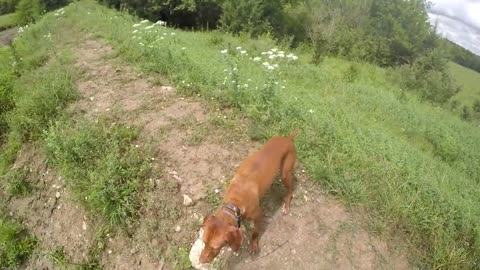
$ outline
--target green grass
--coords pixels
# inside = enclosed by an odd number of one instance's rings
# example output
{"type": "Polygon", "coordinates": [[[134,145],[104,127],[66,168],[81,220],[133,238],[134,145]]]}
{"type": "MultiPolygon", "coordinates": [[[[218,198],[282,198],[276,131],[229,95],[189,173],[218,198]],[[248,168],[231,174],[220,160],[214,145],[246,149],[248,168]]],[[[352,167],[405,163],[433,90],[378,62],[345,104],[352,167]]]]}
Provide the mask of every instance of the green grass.
{"type": "Polygon", "coordinates": [[[15,13],[12,13],[8,14],[0,15],[0,31],[13,27],[16,25],[16,15],[15,13]]]}
{"type": "Polygon", "coordinates": [[[125,225],[135,219],[140,205],[140,193],[142,185],[149,175],[151,166],[143,150],[134,143],[138,132],[132,128],[116,125],[110,125],[106,120],[95,123],[85,120],[75,122],[71,119],[60,121],[50,128],[46,135],[45,143],[48,156],[66,179],[68,186],[85,206],[95,214],[99,214],[111,225],[125,225]]]}
{"type": "Polygon", "coordinates": [[[86,1],[77,5],[69,18],[82,28],[110,41],[125,60],[143,67],[147,71],[165,73],[183,94],[199,94],[229,107],[234,107],[253,120],[250,133],[263,140],[275,134],[289,134],[295,127],[302,130],[296,141],[300,159],[312,178],[331,192],[337,194],[349,204],[367,207],[380,230],[394,233],[405,232],[414,248],[411,254],[421,259],[421,266],[428,268],[451,269],[471,269],[480,263],[480,198],[478,194],[480,187],[480,133],[476,127],[461,120],[447,110],[423,103],[416,97],[403,91],[388,81],[385,70],[371,65],[360,63],[354,64],[336,59],[327,59],[318,65],[310,64],[311,55],[307,47],[293,52],[301,57],[298,61],[291,63],[282,62],[276,72],[267,72],[260,62],[249,60],[276,46],[267,37],[254,40],[243,37],[238,38],[218,33],[189,32],[153,27],[150,32],[143,29],[147,26],[133,27],[140,20],[86,1]],[[240,56],[237,45],[249,53],[245,58],[240,56]],[[229,53],[221,54],[222,49],[228,49],[229,53]]]}
{"type": "Polygon", "coordinates": [[[1,208],[0,213],[0,269],[18,269],[32,253],[35,248],[37,241],[34,237],[29,235],[21,224],[7,215],[4,211],[5,202],[1,200],[0,204],[1,208]]]}

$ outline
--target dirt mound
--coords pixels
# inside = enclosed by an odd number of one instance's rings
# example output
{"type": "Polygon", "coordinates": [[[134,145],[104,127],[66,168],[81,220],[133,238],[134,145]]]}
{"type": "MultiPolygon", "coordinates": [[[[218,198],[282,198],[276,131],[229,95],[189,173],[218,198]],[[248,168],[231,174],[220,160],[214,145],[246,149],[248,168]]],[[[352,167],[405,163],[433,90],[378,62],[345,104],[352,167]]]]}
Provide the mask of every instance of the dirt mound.
{"type": "Polygon", "coordinates": [[[41,239],[39,250],[34,256],[30,263],[29,268],[36,269],[51,269],[53,266],[49,256],[51,252],[62,246],[66,255],[74,259],[73,263],[79,263],[87,260],[88,255],[88,251],[93,243],[93,226],[87,218],[86,213],[78,203],[73,200],[65,186],[64,180],[53,170],[49,169],[45,162],[45,158],[39,148],[34,145],[28,144],[21,149],[13,168],[20,168],[28,170],[28,180],[35,190],[31,195],[24,198],[11,200],[10,209],[17,216],[21,217],[34,234],[41,239]]]}

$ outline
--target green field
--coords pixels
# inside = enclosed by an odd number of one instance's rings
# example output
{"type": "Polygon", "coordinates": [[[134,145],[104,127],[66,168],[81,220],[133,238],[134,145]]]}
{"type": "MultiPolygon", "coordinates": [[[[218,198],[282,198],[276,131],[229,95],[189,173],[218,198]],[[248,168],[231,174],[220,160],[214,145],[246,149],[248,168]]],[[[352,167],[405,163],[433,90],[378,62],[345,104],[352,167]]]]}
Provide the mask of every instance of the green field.
{"type": "MultiPolygon", "coordinates": [[[[308,174],[315,182],[353,207],[362,207],[368,210],[372,230],[379,233],[407,235],[412,248],[411,255],[419,260],[420,267],[430,269],[475,269],[480,263],[480,131],[478,127],[462,120],[448,110],[422,102],[418,97],[403,91],[388,80],[386,70],[372,65],[328,58],[319,64],[312,64],[310,49],[302,48],[293,51],[277,45],[267,37],[254,40],[243,36],[237,37],[215,32],[192,32],[160,27],[149,22],[139,23],[139,19],[101,6],[91,1],[83,1],[65,8],[65,22],[109,41],[122,58],[148,72],[165,74],[183,94],[200,96],[237,111],[252,121],[248,132],[251,137],[262,141],[276,134],[286,134],[297,128],[301,130],[297,142],[300,161],[308,174]]],[[[480,96],[480,75],[452,63],[452,71],[465,89],[454,98],[468,105],[475,96],[480,96]]],[[[27,68],[31,61],[45,63],[45,59],[34,58],[43,48],[29,48],[34,36],[42,36],[53,30],[48,27],[54,17],[50,12],[33,29],[21,34],[19,43],[20,53],[36,52],[25,61],[27,68]]],[[[45,123],[43,118],[34,119],[19,127],[13,126],[13,131],[26,133],[26,139],[41,137],[42,132],[37,128],[45,123]]],[[[73,170],[78,164],[63,162],[60,150],[55,161],[79,178],[82,174],[73,170]]],[[[20,120],[23,113],[27,114],[35,106],[26,106],[26,111],[18,110],[20,120]]],[[[33,78],[46,85],[43,89],[49,91],[48,81],[36,78],[34,73],[33,78]]],[[[62,140],[62,136],[52,136],[51,142],[62,140]]],[[[68,97],[57,102],[61,108],[68,97]]],[[[71,87],[67,77],[64,87],[71,87]]],[[[73,142],[82,140],[70,135],[73,142]]],[[[35,102],[28,97],[22,96],[29,102],[35,102]]]]}
{"type": "Polygon", "coordinates": [[[10,28],[16,25],[16,14],[14,13],[9,13],[11,14],[0,15],[0,31],[10,28]]]}
{"type": "Polygon", "coordinates": [[[462,89],[457,95],[452,98],[452,100],[457,100],[462,104],[466,105],[470,107],[472,106],[475,100],[480,100],[480,73],[476,72],[472,70],[459,65],[455,63],[451,62],[450,64],[451,71],[457,82],[461,85],[462,89]]]}

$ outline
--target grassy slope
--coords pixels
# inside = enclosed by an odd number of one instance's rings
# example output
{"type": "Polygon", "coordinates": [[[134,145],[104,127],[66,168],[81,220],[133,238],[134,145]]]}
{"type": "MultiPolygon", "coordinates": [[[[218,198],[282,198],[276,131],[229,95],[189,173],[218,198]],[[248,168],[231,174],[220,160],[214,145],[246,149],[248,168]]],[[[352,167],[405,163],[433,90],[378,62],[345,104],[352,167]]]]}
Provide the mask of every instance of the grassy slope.
{"type": "Polygon", "coordinates": [[[0,15],[0,31],[7,29],[16,25],[16,17],[15,13],[9,13],[11,14],[0,15]]]}
{"type": "MultiPolygon", "coordinates": [[[[480,199],[478,195],[480,188],[480,133],[477,128],[438,108],[419,102],[415,97],[403,93],[385,80],[385,71],[371,65],[353,64],[335,59],[327,59],[319,66],[310,64],[308,50],[294,52],[301,57],[296,63],[280,63],[280,68],[273,73],[266,72],[260,63],[248,59],[272,48],[275,44],[267,38],[254,41],[244,37],[236,38],[216,33],[185,32],[154,27],[148,32],[132,26],[139,21],[130,16],[101,7],[88,0],[67,8],[67,21],[80,26],[86,31],[108,39],[125,59],[141,66],[146,70],[168,74],[180,91],[193,94],[197,93],[227,104],[243,104],[244,112],[257,122],[252,127],[251,134],[263,138],[280,133],[289,133],[294,127],[302,129],[297,141],[300,158],[311,177],[350,203],[364,206],[371,210],[374,229],[405,232],[417,248],[416,253],[427,266],[446,269],[473,268],[480,257],[480,199]],[[277,82],[281,106],[266,106],[268,110],[258,111],[263,84],[269,83],[269,78],[277,82]],[[231,52],[241,45],[250,55],[242,58],[236,53],[221,54],[220,50],[227,48],[231,52]]],[[[50,30],[39,31],[38,36],[44,36],[50,30]]],[[[25,62],[39,60],[29,57],[25,62]]]]}
{"type": "Polygon", "coordinates": [[[480,100],[480,73],[476,72],[472,70],[459,65],[455,63],[451,62],[450,64],[450,68],[453,75],[456,79],[458,83],[462,86],[462,91],[457,94],[453,99],[459,101],[462,105],[466,105],[470,107],[472,106],[475,100],[480,100]]]}
{"type": "Polygon", "coordinates": [[[376,229],[400,230],[408,234],[423,262],[430,267],[445,268],[473,268],[480,257],[480,215],[478,190],[480,192],[480,133],[476,127],[461,121],[447,111],[420,102],[414,97],[403,93],[386,81],[384,71],[369,65],[347,63],[329,58],[319,66],[310,64],[308,52],[297,51],[301,59],[296,63],[283,65],[273,78],[285,89],[279,88],[282,107],[272,107],[281,117],[281,121],[260,121],[265,117],[256,111],[258,100],[256,85],[261,87],[270,76],[259,63],[231,54],[224,55],[219,52],[226,48],[236,52],[235,47],[242,46],[253,57],[275,46],[269,39],[253,40],[214,33],[186,32],[155,27],[150,32],[137,30],[149,24],[134,28],[133,24],[138,22],[133,17],[101,7],[91,2],[82,2],[72,19],[84,28],[110,40],[122,56],[150,71],[168,74],[181,91],[198,94],[223,102],[227,99],[244,99],[244,111],[260,123],[251,131],[265,138],[278,133],[287,133],[297,126],[303,131],[298,139],[299,156],[312,177],[350,203],[368,207],[376,218],[376,229]],[[239,92],[232,92],[236,85],[250,85],[239,92]]]}

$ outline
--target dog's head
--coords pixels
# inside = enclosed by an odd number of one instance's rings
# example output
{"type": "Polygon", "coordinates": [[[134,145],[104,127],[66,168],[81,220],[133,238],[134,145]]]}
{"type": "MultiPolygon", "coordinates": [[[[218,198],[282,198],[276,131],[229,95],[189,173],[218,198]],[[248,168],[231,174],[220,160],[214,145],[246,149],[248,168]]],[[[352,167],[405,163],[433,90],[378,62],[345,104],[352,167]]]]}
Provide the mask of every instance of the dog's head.
{"type": "Polygon", "coordinates": [[[204,230],[203,239],[205,245],[202,251],[199,259],[200,263],[210,263],[220,252],[223,247],[227,245],[231,247],[233,251],[238,251],[242,244],[243,240],[243,233],[241,229],[229,224],[223,222],[215,216],[208,214],[204,219],[202,226],[204,230]]]}

